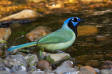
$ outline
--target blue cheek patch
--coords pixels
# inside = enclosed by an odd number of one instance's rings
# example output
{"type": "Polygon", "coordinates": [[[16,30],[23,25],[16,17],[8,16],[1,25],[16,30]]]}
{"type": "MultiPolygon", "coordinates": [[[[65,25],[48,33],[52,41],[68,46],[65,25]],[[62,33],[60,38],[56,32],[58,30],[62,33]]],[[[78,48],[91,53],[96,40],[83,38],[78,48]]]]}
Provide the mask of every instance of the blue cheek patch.
{"type": "Polygon", "coordinates": [[[75,22],[71,21],[72,22],[74,27],[76,27],[78,23],[79,22],[75,22]]]}

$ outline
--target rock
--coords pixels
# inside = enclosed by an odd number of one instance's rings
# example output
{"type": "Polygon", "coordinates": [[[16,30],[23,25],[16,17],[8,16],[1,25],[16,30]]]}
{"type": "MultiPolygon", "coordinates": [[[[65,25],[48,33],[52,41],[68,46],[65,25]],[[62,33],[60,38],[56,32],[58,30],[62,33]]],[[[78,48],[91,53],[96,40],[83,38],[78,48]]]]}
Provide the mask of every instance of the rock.
{"type": "Polygon", "coordinates": [[[112,61],[106,60],[108,61],[104,61],[101,68],[104,69],[112,69],[112,61]]]}
{"type": "Polygon", "coordinates": [[[4,60],[0,58],[0,71],[5,71],[10,72],[10,69],[6,67],[3,61],[4,61],[4,60]]]}
{"type": "Polygon", "coordinates": [[[79,71],[75,71],[73,72],[65,72],[62,74],[78,74],[79,71]]]}
{"type": "Polygon", "coordinates": [[[70,58],[70,55],[67,53],[58,53],[54,54],[48,53],[47,56],[49,56],[55,63],[66,59],[70,58]]]}
{"type": "Polygon", "coordinates": [[[21,66],[22,66],[26,67],[27,66],[26,61],[24,58],[25,57],[20,54],[15,54],[17,55],[11,55],[7,56],[5,60],[4,59],[4,64],[8,67],[21,66]]]}
{"type": "Polygon", "coordinates": [[[84,36],[93,35],[97,33],[98,31],[97,27],[95,26],[89,25],[85,25],[83,26],[79,26],[78,29],[78,36],[84,36]]]}
{"type": "Polygon", "coordinates": [[[33,54],[29,54],[25,56],[26,63],[28,64],[30,70],[33,70],[34,69],[35,71],[38,60],[37,55],[33,54]]]}
{"type": "Polygon", "coordinates": [[[47,70],[43,71],[47,74],[56,74],[52,71],[45,71],[47,70]]]}
{"type": "Polygon", "coordinates": [[[42,70],[51,70],[52,67],[51,66],[49,62],[45,60],[42,60],[38,62],[37,67],[42,70]]]}
{"type": "Polygon", "coordinates": [[[28,74],[45,74],[45,72],[38,69],[39,70],[34,71],[31,73],[28,74]]]}
{"type": "Polygon", "coordinates": [[[97,74],[100,74],[100,69],[96,68],[93,69],[95,70],[97,74]]]}
{"type": "Polygon", "coordinates": [[[75,74],[77,72],[73,67],[73,62],[68,60],[69,61],[66,61],[63,63],[53,71],[57,73],[55,74],[70,74],[68,73],[73,74],[75,74]]]}
{"type": "Polygon", "coordinates": [[[23,10],[17,13],[10,15],[6,17],[1,18],[0,21],[15,20],[26,19],[30,19],[35,18],[42,15],[38,14],[36,13],[38,12],[28,9],[24,9],[26,10],[23,10]]]}
{"type": "Polygon", "coordinates": [[[3,43],[7,40],[8,40],[8,39],[11,34],[11,29],[9,28],[0,28],[0,42],[3,43]]]}
{"type": "Polygon", "coordinates": [[[26,71],[27,70],[26,66],[27,68],[27,64],[25,59],[23,58],[25,57],[20,54],[16,54],[18,55],[10,55],[7,57],[6,58],[4,61],[5,66],[10,68],[11,70],[11,72],[15,73],[19,71],[26,71]]]}
{"type": "Polygon", "coordinates": [[[81,67],[78,74],[96,74],[96,73],[95,69],[89,66],[84,66],[82,67],[81,67]]]}
{"type": "Polygon", "coordinates": [[[31,41],[37,40],[51,32],[50,29],[50,28],[42,26],[40,26],[36,28],[27,34],[26,35],[27,38],[31,41]]]}
{"type": "Polygon", "coordinates": [[[0,71],[0,74],[12,74],[6,71],[0,71]]]}
{"type": "Polygon", "coordinates": [[[102,69],[100,74],[112,74],[112,70],[110,69],[102,69]]]}
{"type": "Polygon", "coordinates": [[[26,67],[24,66],[18,65],[16,65],[11,68],[11,72],[17,73],[18,72],[22,72],[20,71],[25,72],[26,72],[26,67]]]}
{"type": "Polygon", "coordinates": [[[27,72],[25,71],[18,71],[13,74],[27,74],[27,72]]]}

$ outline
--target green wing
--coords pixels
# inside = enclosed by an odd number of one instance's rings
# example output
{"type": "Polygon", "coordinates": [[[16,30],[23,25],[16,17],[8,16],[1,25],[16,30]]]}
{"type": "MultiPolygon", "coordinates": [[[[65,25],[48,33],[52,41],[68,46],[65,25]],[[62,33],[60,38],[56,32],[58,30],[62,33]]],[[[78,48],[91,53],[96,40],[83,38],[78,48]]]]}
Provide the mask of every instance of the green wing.
{"type": "Polygon", "coordinates": [[[62,43],[70,40],[73,36],[73,32],[70,30],[69,30],[60,29],[56,31],[50,34],[49,34],[46,36],[42,38],[38,41],[38,44],[43,44],[56,43],[62,43]]]}

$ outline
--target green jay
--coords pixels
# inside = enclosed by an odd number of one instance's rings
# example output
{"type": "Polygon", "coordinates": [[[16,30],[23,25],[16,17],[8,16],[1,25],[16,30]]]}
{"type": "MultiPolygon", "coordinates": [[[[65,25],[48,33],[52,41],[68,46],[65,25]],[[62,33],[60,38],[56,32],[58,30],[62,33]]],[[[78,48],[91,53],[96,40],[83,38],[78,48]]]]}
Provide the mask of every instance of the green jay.
{"type": "Polygon", "coordinates": [[[40,47],[45,48],[45,50],[51,51],[62,50],[67,48],[71,46],[74,42],[77,36],[77,27],[80,21],[81,21],[79,17],[71,17],[67,19],[64,21],[64,22],[63,26],[59,29],[54,32],[51,33],[41,38],[40,39],[33,42],[31,42],[15,46],[9,48],[8,51],[11,51],[23,48],[32,46],[36,45],[40,47]]]}

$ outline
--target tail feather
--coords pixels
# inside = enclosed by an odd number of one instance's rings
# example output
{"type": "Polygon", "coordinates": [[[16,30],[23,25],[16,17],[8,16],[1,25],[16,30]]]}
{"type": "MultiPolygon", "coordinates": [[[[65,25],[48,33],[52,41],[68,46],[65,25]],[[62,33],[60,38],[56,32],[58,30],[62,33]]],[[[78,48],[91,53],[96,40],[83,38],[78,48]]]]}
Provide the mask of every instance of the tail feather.
{"type": "Polygon", "coordinates": [[[22,44],[20,45],[14,46],[8,49],[8,51],[11,51],[23,48],[36,45],[38,43],[36,42],[31,42],[29,43],[22,44]]]}

